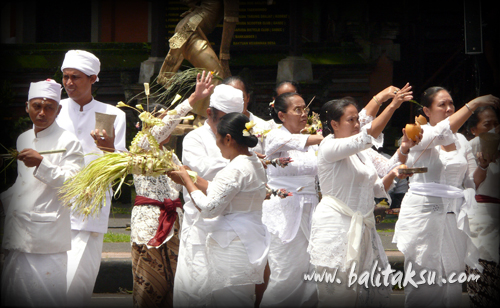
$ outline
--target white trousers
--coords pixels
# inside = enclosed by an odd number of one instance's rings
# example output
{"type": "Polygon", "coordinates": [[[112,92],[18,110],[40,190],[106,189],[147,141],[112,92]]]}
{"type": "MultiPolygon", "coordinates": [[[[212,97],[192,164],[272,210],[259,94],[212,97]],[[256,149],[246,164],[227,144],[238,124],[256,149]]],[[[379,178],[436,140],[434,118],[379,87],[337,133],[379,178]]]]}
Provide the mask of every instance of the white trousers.
{"type": "Polygon", "coordinates": [[[72,248],[68,253],[68,265],[67,276],[68,286],[67,290],[68,302],[68,306],[77,307],[85,307],[90,305],[90,303],[96,279],[99,271],[102,254],[103,240],[104,233],[99,233],[87,231],[72,230],[72,248]]]}
{"type": "Polygon", "coordinates": [[[260,307],[296,307],[305,306],[309,307],[317,305],[317,298],[316,283],[312,281],[305,281],[304,274],[314,272],[314,267],[310,262],[309,254],[307,251],[308,241],[302,230],[303,229],[299,229],[295,238],[289,243],[283,244],[278,236],[271,234],[271,243],[269,251],[268,260],[271,274],[270,274],[268,286],[263,295],[260,307]]]}
{"type": "Polygon", "coordinates": [[[66,279],[67,257],[66,252],[53,254],[36,254],[13,251],[9,251],[5,258],[2,274],[1,299],[2,307],[10,306],[27,307],[67,307],[66,292],[66,279]]]}

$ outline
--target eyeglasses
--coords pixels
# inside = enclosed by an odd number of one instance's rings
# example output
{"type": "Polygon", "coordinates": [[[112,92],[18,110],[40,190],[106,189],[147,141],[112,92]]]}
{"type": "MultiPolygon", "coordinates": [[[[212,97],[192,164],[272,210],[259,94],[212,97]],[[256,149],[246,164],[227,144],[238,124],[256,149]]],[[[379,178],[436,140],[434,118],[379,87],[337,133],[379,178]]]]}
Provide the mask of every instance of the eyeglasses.
{"type": "Polygon", "coordinates": [[[301,107],[297,107],[290,111],[290,112],[296,115],[301,115],[305,113],[307,116],[309,113],[310,109],[308,108],[301,107]]]}

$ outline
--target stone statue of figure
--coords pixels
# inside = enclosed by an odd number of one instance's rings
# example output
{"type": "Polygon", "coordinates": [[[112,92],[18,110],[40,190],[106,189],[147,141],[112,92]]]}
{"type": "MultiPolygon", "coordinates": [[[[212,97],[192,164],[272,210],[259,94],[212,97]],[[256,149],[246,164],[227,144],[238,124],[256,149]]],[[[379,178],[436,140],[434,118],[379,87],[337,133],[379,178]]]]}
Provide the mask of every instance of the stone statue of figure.
{"type": "MultiPolygon", "coordinates": [[[[183,17],[176,26],[175,33],[169,40],[169,46],[170,48],[161,68],[157,79],[160,84],[167,85],[170,74],[177,72],[184,59],[190,62],[194,67],[206,69],[215,73],[223,78],[230,76],[229,62],[230,56],[229,52],[230,46],[238,19],[239,11],[239,0],[182,0],[182,2],[191,8],[180,16],[183,17]],[[219,56],[214,51],[206,35],[212,32],[223,18],[223,30],[219,56]]],[[[193,112],[201,116],[206,117],[206,110],[210,99],[206,98],[204,102],[195,106],[193,112]]]]}

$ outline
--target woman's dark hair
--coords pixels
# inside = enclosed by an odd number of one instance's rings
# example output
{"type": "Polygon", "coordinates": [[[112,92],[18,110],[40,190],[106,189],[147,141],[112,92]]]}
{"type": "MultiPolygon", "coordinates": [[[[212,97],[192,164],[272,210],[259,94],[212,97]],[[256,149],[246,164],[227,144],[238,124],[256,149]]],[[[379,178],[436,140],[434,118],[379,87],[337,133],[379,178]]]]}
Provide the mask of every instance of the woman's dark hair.
{"type": "Polygon", "coordinates": [[[355,106],[358,110],[358,105],[354,98],[350,97],[345,97],[338,99],[329,101],[322,106],[320,113],[320,120],[322,124],[322,133],[323,137],[325,137],[334,132],[331,126],[331,121],[333,120],[338,122],[345,112],[345,108],[350,105],[355,106]]]}
{"type": "Polygon", "coordinates": [[[279,111],[286,113],[288,108],[288,101],[290,97],[295,96],[300,96],[298,93],[294,92],[288,92],[280,95],[276,97],[274,102],[274,106],[270,106],[269,113],[270,111],[270,115],[274,121],[278,124],[283,124],[283,122],[279,119],[278,114],[279,111]]]}
{"type": "Polygon", "coordinates": [[[471,133],[472,135],[471,129],[477,126],[479,122],[479,114],[488,109],[490,109],[494,112],[497,117],[497,119],[500,119],[498,113],[495,109],[490,106],[481,106],[480,108],[479,106],[469,118],[466,125],[467,132],[471,133]]]}
{"type": "Polygon", "coordinates": [[[273,96],[275,99],[278,95],[278,89],[282,86],[286,84],[288,84],[292,85],[295,89],[296,91],[294,92],[299,93],[300,93],[300,85],[298,82],[289,80],[285,80],[276,84],[276,85],[273,91],[273,96]]]}
{"type": "Polygon", "coordinates": [[[222,136],[226,136],[228,133],[239,145],[243,145],[249,147],[254,147],[258,144],[258,139],[255,135],[245,136],[243,134],[243,130],[246,129],[245,124],[250,121],[248,117],[244,114],[234,112],[236,113],[229,113],[220,118],[220,120],[217,126],[217,133],[222,136]]]}
{"type": "Polygon", "coordinates": [[[422,94],[420,100],[420,104],[423,106],[419,108],[420,115],[421,114],[427,118],[423,110],[423,107],[431,108],[432,103],[436,94],[441,91],[443,90],[449,92],[448,90],[442,87],[438,86],[434,86],[425,90],[422,94]]]}

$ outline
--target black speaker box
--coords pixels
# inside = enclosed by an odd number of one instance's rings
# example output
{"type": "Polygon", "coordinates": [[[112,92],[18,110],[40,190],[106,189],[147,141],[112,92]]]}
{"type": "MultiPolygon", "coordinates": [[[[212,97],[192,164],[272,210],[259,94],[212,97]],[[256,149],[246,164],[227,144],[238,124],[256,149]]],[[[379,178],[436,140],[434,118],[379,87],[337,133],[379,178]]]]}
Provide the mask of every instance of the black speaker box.
{"type": "Polygon", "coordinates": [[[464,27],[465,49],[465,54],[479,54],[483,52],[482,31],[481,5],[481,1],[469,0],[464,0],[464,27]]]}

